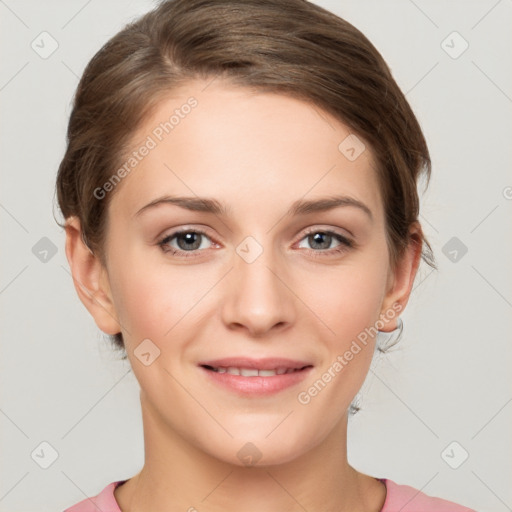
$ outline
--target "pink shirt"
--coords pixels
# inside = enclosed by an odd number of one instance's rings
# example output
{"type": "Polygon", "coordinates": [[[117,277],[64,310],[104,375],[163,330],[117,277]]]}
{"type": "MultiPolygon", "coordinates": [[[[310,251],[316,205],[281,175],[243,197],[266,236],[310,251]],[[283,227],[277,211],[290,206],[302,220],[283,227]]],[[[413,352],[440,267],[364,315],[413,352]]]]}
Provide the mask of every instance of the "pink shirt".
{"type": "MultiPolygon", "coordinates": [[[[386,485],[387,493],[385,502],[380,512],[477,512],[472,509],[465,507],[443,499],[429,496],[407,485],[400,485],[388,479],[378,479],[386,485]]],[[[118,481],[110,484],[101,491],[96,497],[88,498],[65,510],[64,512],[121,512],[114,495],[114,489],[125,481],[118,481]]]]}

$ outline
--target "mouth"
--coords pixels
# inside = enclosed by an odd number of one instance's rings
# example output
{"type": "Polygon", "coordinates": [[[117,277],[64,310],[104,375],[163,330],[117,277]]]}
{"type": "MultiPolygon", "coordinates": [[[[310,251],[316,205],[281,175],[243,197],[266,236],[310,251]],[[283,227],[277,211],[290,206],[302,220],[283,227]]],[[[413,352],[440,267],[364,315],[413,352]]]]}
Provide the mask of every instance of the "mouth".
{"type": "Polygon", "coordinates": [[[210,380],[224,388],[241,395],[266,395],[276,393],[299,383],[304,379],[313,367],[312,363],[279,358],[256,359],[240,358],[231,358],[219,360],[202,362],[198,365],[210,380]]]}
{"type": "Polygon", "coordinates": [[[278,375],[288,374],[304,370],[309,366],[304,366],[300,368],[295,368],[279,367],[272,369],[247,368],[228,366],[230,367],[214,367],[207,365],[201,365],[207,369],[221,374],[226,373],[233,375],[239,375],[245,377],[272,377],[278,375]]]}

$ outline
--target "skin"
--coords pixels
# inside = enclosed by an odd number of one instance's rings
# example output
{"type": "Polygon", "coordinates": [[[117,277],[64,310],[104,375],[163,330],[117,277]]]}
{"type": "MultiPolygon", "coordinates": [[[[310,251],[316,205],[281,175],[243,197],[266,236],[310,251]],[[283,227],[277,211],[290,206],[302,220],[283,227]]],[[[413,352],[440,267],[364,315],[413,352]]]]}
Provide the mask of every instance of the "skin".
{"type": "MultiPolygon", "coordinates": [[[[347,409],[367,375],[374,350],[374,338],[307,404],[298,403],[297,394],[311,386],[349,347],[358,335],[394,307],[406,308],[421,256],[420,224],[411,225],[409,247],[395,268],[390,267],[383,205],[370,147],[352,163],[337,148],[350,131],[343,123],[310,104],[283,95],[250,91],[217,79],[206,88],[207,82],[191,82],[165,99],[132,137],[134,149],[192,95],[199,103],[137,166],[113,191],[109,207],[105,265],[82,243],[78,218],[68,218],[66,252],[78,294],[101,330],[110,335],[122,331],[132,369],[139,383],[145,442],[145,464],[140,472],[114,492],[122,512],[184,510],[307,511],[380,511],[387,494],[383,483],[352,468],[347,459],[347,409]],[[306,360],[314,365],[306,381],[266,397],[242,396],[214,385],[198,367],[198,361],[231,356],[278,357],[306,360]],[[292,202],[333,196],[333,191],[360,200],[371,210],[372,218],[359,208],[346,206],[300,215],[285,215],[292,202]],[[205,230],[206,236],[190,258],[164,251],[157,242],[180,227],[205,230]],[[226,215],[192,211],[173,204],[161,204],[136,215],[141,208],[164,195],[212,198],[227,205],[226,215]],[[161,355],[146,367],[133,353],[144,338],[159,348],[161,355]],[[256,240],[264,251],[250,264],[235,251],[248,235],[256,240]],[[354,241],[354,247],[344,247],[335,237],[320,247],[306,235],[331,230],[354,241]],[[255,466],[247,466],[236,454],[248,442],[255,444],[262,456],[255,466]]],[[[381,330],[390,331],[396,327],[397,314],[381,330]]],[[[166,247],[183,248],[175,237],[166,247]]]]}

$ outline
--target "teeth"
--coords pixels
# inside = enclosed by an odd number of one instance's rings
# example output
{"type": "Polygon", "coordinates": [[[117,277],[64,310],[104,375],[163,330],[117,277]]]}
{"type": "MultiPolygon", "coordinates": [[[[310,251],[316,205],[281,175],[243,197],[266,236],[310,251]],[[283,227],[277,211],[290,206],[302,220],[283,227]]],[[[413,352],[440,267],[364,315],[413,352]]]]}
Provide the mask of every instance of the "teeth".
{"type": "Polygon", "coordinates": [[[259,376],[267,377],[270,376],[274,376],[276,375],[276,371],[274,370],[259,370],[258,373],[259,376]]]}
{"type": "Polygon", "coordinates": [[[267,370],[260,370],[253,368],[223,367],[215,367],[211,369],[218,373],[225,373],[233,375],[237,375],[245,377],[254,377],[258,376],[263,377],[270,377],[272,376],[293,373],[299,370],[291,368],[289,369],[283,367],[267,370]]]}
{"type": "Polygon", "coordinates": [[[241,370],[240,368],[240,375],[245,377],[249,377],[258,376],[259,372],[257,371],[259,370],[254,368],[250,369],[246,369],[242,368],[241,370]]]}

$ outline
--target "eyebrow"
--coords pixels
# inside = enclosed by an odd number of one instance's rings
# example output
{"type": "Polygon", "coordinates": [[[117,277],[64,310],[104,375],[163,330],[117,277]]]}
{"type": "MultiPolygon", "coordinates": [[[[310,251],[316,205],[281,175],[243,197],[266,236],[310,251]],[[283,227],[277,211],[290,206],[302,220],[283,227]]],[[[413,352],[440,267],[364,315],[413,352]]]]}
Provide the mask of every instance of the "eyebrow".
{"type": "MultiPolygon", "coordinates": [[[[296,215],[305,215],[316,212],[324,212],[339,207],[355,207],[366,213],[371,220],[373,220],[373,215],[369,207],[358,199],[348,196],[332,196],[313,200],[298,200],[293,203],[285,215],[293,216],[296,215]]],[[[209,198],[164,196],[156,199],[147,204],[135,213],[136,217],[147,211],[162,204],[170,204],[178,206],[191,211],[203,212],[223,216],[227,215],[229,209],[217,200],[209,198]]]]}

